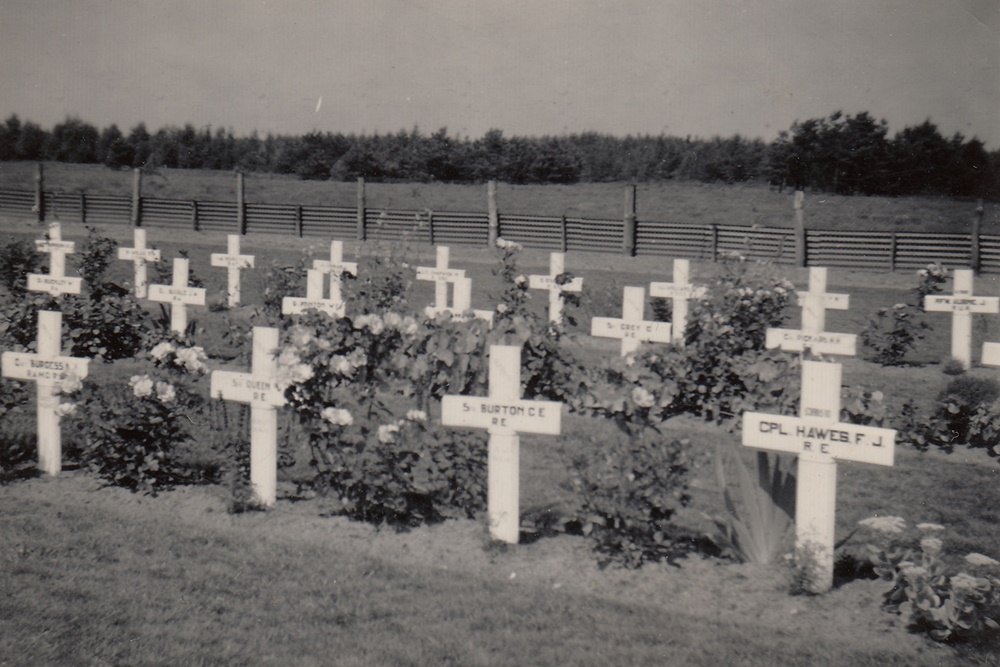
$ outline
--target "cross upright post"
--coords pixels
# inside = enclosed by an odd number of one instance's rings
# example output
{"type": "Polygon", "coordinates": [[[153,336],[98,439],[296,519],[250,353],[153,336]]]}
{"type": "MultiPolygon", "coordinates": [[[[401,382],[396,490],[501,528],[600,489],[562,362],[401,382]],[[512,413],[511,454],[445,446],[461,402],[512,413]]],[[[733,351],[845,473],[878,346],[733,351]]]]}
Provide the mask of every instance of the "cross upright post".
{"type": "Polygon", "coordinates": [[[924,307],[927,312],[952,312],[952,329],[951,356],[959,360],[966,369],[971,368],[972,350],[972,313],[1000,313],[1000,297],[991,297],[973,296],[974,272],[970,269],[955,269],[954,274],[954,295],[929,295],[925,297],[924,307]]]}
{"type": "Polygon", "coordinates": [[[5,377],[37,382],[37,420],[39,469],[50,475],[57,475],[61,470],[61,441],[60,416],[56,409],[59,404],[58,385],[71,374],[82,380],[88,373],[89,360],[61,355],[61,339],[62,313],[55,311],[38,311],[37,353],[4,352],[0,358],[0,374],[5,377]]]}
{"type": "Polygon", "coordinates": [[[813,558],[818,567],[809,573],[809,589],[817,593],[826,591],[832,586],[835,542],[836,464],[838,460],[853,461],[892,467],[894,460],[895,430],[840,422],[842,369],[841,364],[806,360],[802,362],[802,390],[799,417],[751,412],[743,413],[742,445],[749,447],[796,454],[798,458],[796,497],[796,552],[813,558]]]}
{"type": "Polygon", "coordinates": [[[149,285],[149,300],[171,304],[171,331],[182,333],[187,329],[187,305],[199,305],[204,306],[206,301],[206,290],[202,288],[190,287],[188,283],[189,279],[189,259],[178,257],[173,261],[172,285],[149,285]]]}
{"type": "Polygon", "coordinates": [[[141,299],[146,298],[148,289],[147,284],[147,262],[160,262],[160,250],[146,248],[146,230],[142,228],[134,228],[134,248],[118,248],[118,259],[123,260],[131,260],[134,265],[134,271],[135,297],[141,299]]]}
{"type": "Polygon", "coordinates": [[[849,295],[827,293],[827,269],[822,267],[810,267],[809,290],[805,292],[798,292],[798,302],[802,309],[802,330],[771,328],[766,331],[766,347],[798,352],[802,352],[808,349],[816,353],[852,356],[856,354],[857,336],[853,334],[832,333],[825,331],[825,309],[847,310],[849,303],[849,295]]]}
{"type": "Polygon", "coordinates": [[[495,345],[490,348],[489,371],[489,397],[450,395],[442,397],[442,425],[464,428],[486,428],[489,433],[488,474],[488,512],[491,537],[515,545],[519,540],[519,432],[558,435],[561,429],[561,402],[522,400],[520,387],[521,347],[495,345]]]}
{"type": "Polygon", "coordinates": [[[435,285],[435,300],[433,308],[438,312],[448,309],[448,284],[465,277],[464,269],[449,269],[450,249],[445,246],[436,246],[436,267],[416,267],[416,279],[423,281],[433,281],[435,285]]]}
{"type": "Polygon", "coordinates": [[[212,267],[218,267],[227,268],[227,305],[232,308],[239,305],[241,296],[240,273],[242,269],[254,267],[255,256],[240,254],[240,235],[228,235],[227,242],[227,253],[212,253],[210,259],[212,267]]]}
{"type": "Polygon", "coordinates": [[[307,269],[307,275],[306,298],[284,296],[282,303],[282,315],[299,314],[311,308],[325,313],[333,317],[344,317],[346,309],[344,302],[331,299],[324,298],[324,275],[322,271],[317,269],[307,269]]]}
{"type": "Polygon", "coordinates": [[[471,305],[471,296],[472,282],[471,278],[459,278],[454,281],[454,288],[453,305],[442,309],[432,306],[425,307],[424,311],[427,318],[435,318],[439,313],[446,312],[450,313],[453,320],[466,321],[471,318],[487,320],[492,326],[493,318],[493,311],[473,309],[471,305]]]}
{"type": "Polygon", "coordinates": [[[251,412],[251,451],[250,474],[253,491],[262,505],[271,507],[276,501],[277,463],[277,409],[287,404],[283,391],[278,385],[278,368],[276,356],[279,340],[279,329],[264,327],[253,327],[252,369],[250,373],[219,371],[212,371],[210,394],[214,398],[249,404],[251,412]]]}
{"type": "Polygon", "coordinates": [[[621,356],[625,356],[636,351],[643,341],[669,343],[672,339],[670,323],[643,320],[645,301],[645,289],[641,287],[624,287],[622,318],[592,317],[591,337],[621,338],[621,356]]]}
{"type": "Polygon", "coordinates": [[[548,275],[528,275],[530,289],[548,290],[549,294],[549,322],[553,324],[561,324],[563,307],[562,294],[566,292],[582,292],[583,278],[577,277],[560,285],[558,279],[565,271],[565,254],[560,252],[552,252],[550,256],[550,266],[548,275]]]}
{"type": "Polygon", "coordinates": [[[684,345],[690,300],[703,298],[707,293],[707,287],[690,283],[690,261],[686,259],[675,259],[673,263],[673,283],[654,282],[650,284],[650,296],[654,298],[664,298],[672,300],[672,342],[679,346],[684,345]]]}
{"type": "Polygon", "coordinates": [[[342,289],[342,277],[345,273],[357,277],[358,264],[354,262],[344,262],[343,257],[343,242],[339,240],[333,240],[331,243],[329,260],[313,260],[313,268],[320,271],[324,274],[330,274],[330,299],[336,302],[343,302],[342,289]]]}
{"type": "Polygon", "coordinates": [[[65,255],[75,253],[75,243],[62,240],[60,223],[54,222],[49,225],[47,239],[35,241],[37,251],[48,254],[50,258],[50,270],[48,275],[38,274],[27,274],[27,289],[31,291],[46,292],[54,296],[59,296],[63,294],[80,294],[82,289],[82,279],[78,277],[66,277],[65,272],[65,255]]]}

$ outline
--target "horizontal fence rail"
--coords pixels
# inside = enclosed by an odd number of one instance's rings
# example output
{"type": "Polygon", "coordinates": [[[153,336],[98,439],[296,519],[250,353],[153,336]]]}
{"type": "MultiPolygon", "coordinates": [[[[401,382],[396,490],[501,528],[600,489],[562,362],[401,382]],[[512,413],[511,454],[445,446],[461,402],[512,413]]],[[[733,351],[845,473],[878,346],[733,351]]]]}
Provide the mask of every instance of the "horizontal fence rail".
{"type": "MultiPolygon", "coordinates": [[[[629,228],[622,219],[599,219],[498,213],[492,230],[490,213],[311,206],[288,204],[244,203],[242,213],[237,202],[195,201],[140,197],[133,212],[133,197],[79,193],[41,192],[42,213],[38,211],[38,192],[0,189],[0,215],[43,218],[53,221],[118,224],[231,233],[235,232],[327,238],[416,242],[455,245],[488,245],[492,233],[528,247],[559,251],[624,252],[629,228]]],[[[980,272],[1000,274],[1000,236],[980,235],[976,245],[973,234],[804,230],[804,264],[880,271],[913,270],[937,262],[953,267],[971,266],[977,257],[980,272]]],[[[711,262],[726,254],[737,253],[750,259],[793,265],[798,261],[796,230],[788,227],[752,225],[744,226],[634,220],[634,251],[636,255],[679,257],[711,262]]]]}

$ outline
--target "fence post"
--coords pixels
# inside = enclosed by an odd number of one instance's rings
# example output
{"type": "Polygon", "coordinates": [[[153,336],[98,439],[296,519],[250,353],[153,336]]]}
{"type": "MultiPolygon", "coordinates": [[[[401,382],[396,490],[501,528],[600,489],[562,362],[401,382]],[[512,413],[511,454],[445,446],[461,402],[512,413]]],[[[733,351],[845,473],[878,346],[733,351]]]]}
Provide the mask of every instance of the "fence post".
{"type": "Polygon", "coordinates": [[[363,177],[358,177],[357,182],[357,240],[362,241],[366,241],[365,216],[366,203],[365,194],[365,182],[363,177]]]}
{"type": "Polygon", "coordinates": [[[295,210],[295,227],[297,236],[301,238],[303,235],[303,226],[302,205],[296,205],[295,210]]]}
{"type": "Polygon", "coordinates": [[[237,226],[238,234],[242,235],[246,234],[245,200],[244,181],[244,174],[238,171],[236,174],[237,178],[236,198],[237,200],[237,226]]]}
{"type": "Polygon", "coordinates": [[[497,202],[497,184],[496,180],[490,180],[487,184],[488,222],[488,244],[491,248],[496,246],[496,241],[500,235],[499,228],[499,218],[497,202]]]}
{"type": "Polygon", "coordinates": [[[889,268],[890,272],[894,272],[896,267],[897,245],[897,232],[892,230],[890,238],[889,261],[889,268]]]}
{"type": "Polygon", "coordinates": [[[81,224],[86,224],[87,221],[86,216],[86,197],[85,193],[81,192],[80,195],[81,224]]]}
{"type": "Polygon", "coordinates": [[[132,195],[130,218],[130,222],[133,227],[139,227],[141,223],[141,169],[135,168],[133,172],[132,195]]]}
{"type": "Polygon", "coordinates": [[[40,162],[36,164],[35,182],[34,205],[34,210],[36,214],[36,219],[38,224],[43,224],[45,221],[45,208],[43,188],[44,186],[44,165],[40,162]]]}
{"type": "Polygon", "coordinates": [[[970,267],[975,274],[979,274],[981,266],[980,247],[980,241],[981,225],[984,214],[984,204],[983,199],[979,198],[972,223],[970,251],[970,267]]]}
{"type": "Polygon", "coordinates": [[[561,252],[565,253],[568,252],[568,243],[567,220],[565,215],[562,215],[560,223],[561,241],[561,252]]]}
{"type": "Polygon", "coordinates": [[[198,231],[199,227],[198,212],[198,204],[197,200],[191,200],[191,226],[193,231],[198,231]]]}
{"type": "Polygon", "coordinates": [[[717,261],[718,257],[718,243],[719,237],[717,225],[713,223],[709,225],[710,258],[713,263],[717,261]]]}
{"type": "Polygon", "coordinates": [[[623,253],[627,256],[634,257],[636,253],[636,184],[626,185],[625,192],[625,198],[623,222],[623,253]]]}
{"type": "Polygon", "coordinates": [[[428,223],[429,239],[430,245],[435,245],[434,220],[433,211],[428,208],[428,223]]]}
{"type": "Polygon", "coordinates": [[[805,231],[803,207],[804,199],[804,192],[800,190],[796,190],[794,194],[795,232],[795,266],[804,267],[807,265],[807,258],[806,235],[805,231]]]}

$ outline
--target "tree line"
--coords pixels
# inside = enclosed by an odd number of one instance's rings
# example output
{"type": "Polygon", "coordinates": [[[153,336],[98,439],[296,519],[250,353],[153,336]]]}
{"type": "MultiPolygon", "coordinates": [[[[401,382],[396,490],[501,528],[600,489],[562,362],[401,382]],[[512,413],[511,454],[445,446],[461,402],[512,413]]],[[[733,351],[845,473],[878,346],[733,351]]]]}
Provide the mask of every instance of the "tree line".
{"type": "Polygon", "coordinates": [[[426,135],[416,128],[395,133],[366,135],[312,132],[302,135],[236,136],[226,128],[166,126],[151,134],[142,122],[125,134],[114,123],[103,130],[72,116],[48,130],[12,114],[0,127],[0,160],[46,160],[104,164],[112,168],[196,168],[294,174],[307,179],[398,181],[480,182],[493,179],[514,183],[641,182],[675,180],[730,183],[765,181],[777,186],[847,194],[975,196],[995,199],[1000,191],[1000,151],[988,152],[981,141],[958,134],[946,138],[930,120],[888,136],[887,123],[863,112],[853,115],[837,112],[827,117],[798,121],[771,142],[739,136],[702,138],[642,135],[621,137],[593,132],[537,137],[506,136],[496,128],[475,139],[450,136],[445,128],[426,135]]]}

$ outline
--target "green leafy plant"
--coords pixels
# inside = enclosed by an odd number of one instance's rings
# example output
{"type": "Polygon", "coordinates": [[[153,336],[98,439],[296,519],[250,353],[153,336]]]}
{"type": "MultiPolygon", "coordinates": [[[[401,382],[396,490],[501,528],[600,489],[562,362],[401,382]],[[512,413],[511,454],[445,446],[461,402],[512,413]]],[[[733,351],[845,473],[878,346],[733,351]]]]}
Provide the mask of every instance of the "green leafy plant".
{"type": "Polygon", "coordinates": [[[574,462],[574,487],[581,500],[578,522],[581,532],[591,538],[604,566],[613,563],[629,568],[640,567],[644,562],[664,560],[672,561],[706,544],[703,539],[673,525],[671,521],[677,511],[689,504],[690,497],[687,491],[692,461],[689,441],[683,440],[664,441],[662,433],[648,425],[628,424],[618,430],[618,438],[602,439],[593,456],[577,458],[574,462]]]}
{"type": "Polygon", "coordinates": [[[27,285],[27,274],[40,272],[41,261],[33,242],[28,240],[16,240],[3,244],[0,248],[0,281],[13,298],[20,299],[26,293],[27,285]]]}
{"type": "Polygon", "coordinates": [[[868,323],[860,335],[863,346],[870,351],[869,359],[883,366],[897,366],[903,364],[907,353],[916,348],[918,342],[924,338],[924,332],[931,328],[924,319],[924,298],[929,295],[939,293],[948,276],[948,270],[938,263],[932,263],[917,272],[919,280],[909,301],[895,304],[891,307],[879,309],[876,314],[868,323]]]}
{"type": "Polygon", "coordinates": [[[99,293],[103,291],[102,287],[106,273],[115,257],[115,251],[118,245],[116,241],[101,234],[100,230],[87,225],[88,236],[81,245],[80,252],[76,255],[78,270],[86,287],[99,293]]]}
{"type": "Polygon", "coordinates": [[[410,265],[406,246],[397,244],[385,244],[374,242],[362,244],[358,256],[359,276],[343,275],[343,293],[350,312],[360,314],[381,314],[404,311],[408,304],[409,296],[415,276],[415,269],[410,265]]]}
{"type": "Polygon", "coordinates": [[[782,470],[782,457],[758,451],[755,456],[756,480],[751,477],[751,473],[737,452],[724,453],[720,448],[715,459],[716,476],[722,492],[727,514],[725,518],[715,520],[722,535],[724,547],[744,562],[767,564],[775,562],[782,553],[787,552],[789,537],[794,526],[796,485],[796,479],[788,464],[782,470]],[[735,468],[737,495],[727,478],[726,467],[735,468]]]}
{"type": "Polygon", "coordinates": [[[956,376],[962,375],[967,371],[964,364],[961,360],[950,356],[941,361],[941,370],[945,375],[956,376]]]}
{"type": "Polygon", "coordinates": [[[947,562],[943,555],[943,541],[937,536],[945,527],[935,524],[922,522],[911,529],[901,517],[881,516],[862,520],[858,525],[869,537],[866,546],[869,557],[879,578],[892,583],[892,588],[883,595],[883,609],[904,616],[914,629],[925,632],[935,640],[952,642],[979,639],[1000,630],[1000,562],[983,554],[973,553],[966,555],[961,569],[947,562]]]}

